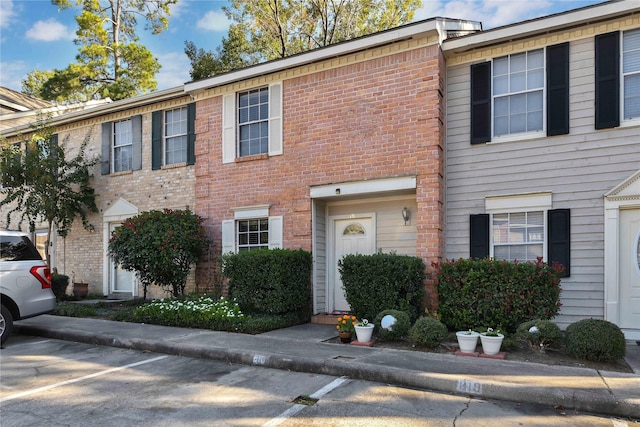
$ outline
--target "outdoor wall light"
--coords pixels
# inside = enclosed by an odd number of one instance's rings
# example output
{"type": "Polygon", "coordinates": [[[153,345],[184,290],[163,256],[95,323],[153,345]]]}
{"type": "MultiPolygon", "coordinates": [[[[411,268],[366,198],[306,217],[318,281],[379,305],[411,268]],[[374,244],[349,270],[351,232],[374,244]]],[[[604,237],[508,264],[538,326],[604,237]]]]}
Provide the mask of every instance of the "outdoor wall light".
{"type": "Polygon", "coordinates": [[[406,207],[405,206],[402,210],[402,216],[404,221],[404,225],[407,225],[410,219],[410,210],[406,207]]]}

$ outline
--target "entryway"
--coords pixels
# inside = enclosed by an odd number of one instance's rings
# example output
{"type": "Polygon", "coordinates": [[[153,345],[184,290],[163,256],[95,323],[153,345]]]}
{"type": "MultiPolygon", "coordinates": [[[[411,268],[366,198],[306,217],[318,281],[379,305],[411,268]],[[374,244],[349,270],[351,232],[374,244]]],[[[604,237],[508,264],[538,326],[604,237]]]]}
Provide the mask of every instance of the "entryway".
{"type": "Polygon", "coordinates": [[[374,254],[376,249],[376,244],[374,224],[374,214],[367,214],[362,216],[336,217],[331,217],[330,220],[333,230],[333,238],[329,245],[333,245],[333,250],[329,249],[329,253],[334,253],[334,258],[332,262],[333,273],[330,278],[329,283],[330,294],[333,298],[333,311],[349,311],[350,307],[346,299],[338,267],[338,262],[344,256],[348,254],[374,254]]]}
{"type": "Polygon", "coordinates": [[[640,209],[620,209],[620,236],[619,241],[620,245],[619,252],[620,257],[619,272],[620,294],[620,321],[619,326],[623,329],[640,328],[640,209]]]}
{"type": "MultiPolygon", "coordinates": [[[[109,266],[110,275],[109,280],[109,295],[120,296],[132,296],[134,288],[135,275],[132,271],[124,270],[110,259],[109,266]]],[[[121,223],[109,223],[109,230],[110,236],[117,227],[121,226],[121,223]]]]}
{"type": "Polygon", "coordinates": [[[125,200],[120,198],[108,209],[103,214],[103,290],[104,294],[114,298],[130,298],[138,295],[137,288],[137,281],[134,273],[122,269],[112,261],[108,254],[108,244],[111,237],[111,233],[127,219],[138,214],[138,208],[125,200]]]}

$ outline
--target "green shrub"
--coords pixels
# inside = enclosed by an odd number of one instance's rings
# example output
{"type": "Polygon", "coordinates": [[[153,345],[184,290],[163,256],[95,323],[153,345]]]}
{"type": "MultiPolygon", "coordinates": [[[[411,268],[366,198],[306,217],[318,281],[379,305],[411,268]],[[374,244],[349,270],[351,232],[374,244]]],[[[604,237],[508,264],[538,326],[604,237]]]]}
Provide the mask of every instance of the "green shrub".
{"type": "Polygon", "coordinates": [[[569,325],[566,330],[566,343],[568,352],[573,356],[577,358],[598,361],[615,361],[625,356],[626,346],[624,335],[618,326],[610,322],[599,319],[584,319],[575,323],[569,325]]]}
{"type": "Polygon", "coordinates": [[[409,330],[409,339],[412,343],[430,348],[437,347],[448,335],[448,329],[443,323],[436,319],[431,317],[420,317],[409,330]]]}
{"type": "Polygon", "coordinates": [[[401,340],[406,337],[411,326],[411,322],[409,314],[403,311],[392,309],[381,311],[375,318],[374,323],[379,338],[384,341],[396,341],[401,340]],[[381,322],[382,318],[387,315],[395,317],[396,321],[392,327],[392,331],[381,327],[381,322]]]}
{"type": "Polygon", "coordinates": [[[51,288],[58,301],[63,300],[66,296],[66,292],[69,282],[69,276],[66,275],[53,273],[51,276],[51,288]]]}
{"type": "Polygon", "coordinates": [[[351,312],[359,318],[374,318],[376,314],[388,309],[396,309],[409,313],[412,320],[420,316],[423,299],[424,262],[419,257],[380,253],[371,255],[348,254],[340,260],[338,265],[345,292],[345,297],[351,308],[351,312]]]}
{"type": "Polygon", "coordinates": [[[549,320],[539,319],[535,319],[530,321],[522,323],[517,329],[517,337],[528,342],[532,350],[536,350],[544,352],[548,346],[559,340],[561,336],[561,331],[558,325],[549,320]]]}
{"type": "Polygon", "coordinates": [[[67,303],[63,304],[58,304],[54,310],[53,314],[61,316],[74,317],[93,317],[97,315],[96,309],[92,305],[82,304],[78,304],[67,303]]]}
{"type": "Polygon", "coordinates": [[[561,289],[559,285],[562,267],[556,264],[550,266],[539,259],[535,262],[522,263],[487,259],[480,260],[460,259],[435,264],[439,303],[438,312],[443,323],[453,330],[466,330],[473,325],[489,325],[498,326],[510,332],[514,332],[519,324],[534,319],[552,319],[557,313],[561,305],[559,301],[561,289]]]}
{"type": "Polygon", "coordinates": [[[243,311],[264,314],[279,314],[304,310],[310,307],[311,297],[311,280],[312,258],[309,252],[301,250],[290,250],[277,249],[271,250],[247,251],[224,255],[223,260],[224,269],[222,274],[229,279],[228,288],[229,296],[237,301],[243,311]]]}

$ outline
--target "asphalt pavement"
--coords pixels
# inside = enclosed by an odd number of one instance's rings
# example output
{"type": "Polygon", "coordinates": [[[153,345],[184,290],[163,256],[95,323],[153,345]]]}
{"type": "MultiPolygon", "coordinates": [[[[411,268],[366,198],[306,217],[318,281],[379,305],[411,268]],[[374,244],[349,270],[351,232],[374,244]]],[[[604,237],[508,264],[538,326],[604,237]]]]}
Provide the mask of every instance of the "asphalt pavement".
{"type": "Polygon", "coordinates": [[[535,404],[625,418],[640,420],[640,346],[634,341],[628,341],[626,360],[635,373],[624,373],[577,367],[557,366],[506,360],[491,359],[376,347],[366,347],[325,342],[336,336],[334,325],[306,324],[255,335],[110,321],[105,320],[44,315],[14,323],[14,332],[57,339],[191,357],[215,359],[233,363],[337,376],[430,390],[473,397],[535,404]]]}

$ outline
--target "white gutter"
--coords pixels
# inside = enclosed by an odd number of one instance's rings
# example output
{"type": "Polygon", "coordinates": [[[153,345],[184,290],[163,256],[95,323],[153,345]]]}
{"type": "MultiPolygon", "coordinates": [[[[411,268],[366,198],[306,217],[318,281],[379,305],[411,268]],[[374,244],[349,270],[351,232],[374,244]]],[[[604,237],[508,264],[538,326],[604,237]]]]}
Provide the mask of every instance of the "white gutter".
{"type": "Polygon", "coordinates": [[[603,21],[617,17],[632,14],[640,13],[640,0],[615,0],[588,7],[526,21],[520,23],[497,28],[461,37],[445,40],[441,46],[446,57],[456,53],[461,53],[487,46],[521,39],[558,30],[585,25],[589,23],[603,21]]]}

